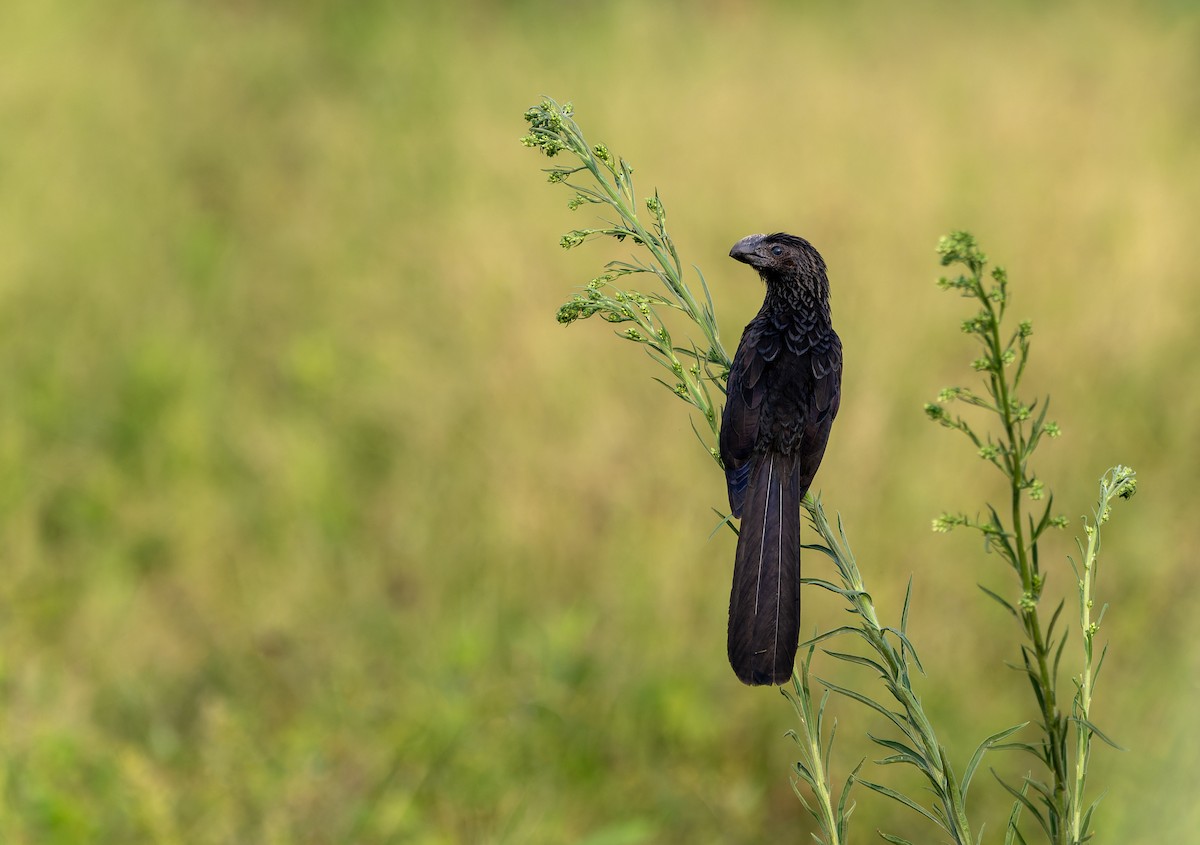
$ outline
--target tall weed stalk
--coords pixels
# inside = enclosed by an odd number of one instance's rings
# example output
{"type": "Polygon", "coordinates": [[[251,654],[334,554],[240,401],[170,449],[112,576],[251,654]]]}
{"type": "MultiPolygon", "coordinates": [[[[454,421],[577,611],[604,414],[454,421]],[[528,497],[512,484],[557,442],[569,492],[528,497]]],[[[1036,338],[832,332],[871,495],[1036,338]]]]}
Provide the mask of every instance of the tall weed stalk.
{"type": "MultiPolygon", "coordinates": [[[[1083,810],[1087,763],[1093,737],[1113,744],[1090,720],[1092,695],[1105,650],[1095,659],[1093,643],[1104,609],[1092,620],[1099,525],[1108,520],[1112,500],[1131,497],[1136,489],[1135,473],[1124,465],[1111,468],[1102,477],[1100,499],[1091,522],[1084,521],[1086,544],[1080,543],[1081,564],[1070,561],[1077,577],[1083,671],[1074,678],[1077,690],[1069,713],[1063,713],[1058,685],[1059,667],[1069,638],[1062,615],[1066,601],[1062,600],[1044,621],[1041,602],[1048,577],[1041,566],[1040,542],[1048,529],[1067,525],[1067,518],[1053,513],[1053,496],[1033,470],[1031,458],[1040,444],[1061,434],[1057,423],[1047,419],[1049,399],[1026,401],[1019,390],[1028,363],[1033,329],[1028,319],[1010,329],[1004,324],[1010,300],[1007,273],[999,266],[985,273],[989,261],[969,232],[956,232],[940,241],[938,248],[943,266],[958,266],[963,270],[956,276],[939,278],[939,286],[973,301],[977,312],[962,322],[961,330],[977,341],[980,353],[970,364],[981,377],[984,392],[958,386],[942,389],[936,402],[924,405],[928,418],[967,437],[979,457],[994,466],[1004,478],[1006,493],[1002,506],[986,505],[987,516],[945,512],[933,521],[934,531],[945,532],[961,527],[980,532],[987,548],[1011,569],[1016,581],[1008,597],[980,585],[1016,622],[1022,639],[1018,668],[1030,683],[1040,735],[1036,740],[1010,743],[1005,746],[1030,753],[1041,765],[1045,776],[1027,775],[1019,786],[997,779],[1052,843],[1073,844],[1087,839],[1094,804],[1083,810]],[[949,408],[956,403],[977,408],[994,421],[991,430],[982,430],[949,408]]],[[[1013,824],[1010,835],[1022,842],[1021,834],[1013,824]]]]}

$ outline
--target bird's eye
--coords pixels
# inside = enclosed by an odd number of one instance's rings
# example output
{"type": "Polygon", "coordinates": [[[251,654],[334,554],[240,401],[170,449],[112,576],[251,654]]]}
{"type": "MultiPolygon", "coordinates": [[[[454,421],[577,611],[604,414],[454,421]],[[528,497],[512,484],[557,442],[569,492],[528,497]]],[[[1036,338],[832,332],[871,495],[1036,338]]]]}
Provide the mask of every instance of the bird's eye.
{"type": "Polygon", "coordinates": [[[775,256],[780,256],[783,252],[782,247],[777,245],[772,247],[770,251],[775,256]]]}

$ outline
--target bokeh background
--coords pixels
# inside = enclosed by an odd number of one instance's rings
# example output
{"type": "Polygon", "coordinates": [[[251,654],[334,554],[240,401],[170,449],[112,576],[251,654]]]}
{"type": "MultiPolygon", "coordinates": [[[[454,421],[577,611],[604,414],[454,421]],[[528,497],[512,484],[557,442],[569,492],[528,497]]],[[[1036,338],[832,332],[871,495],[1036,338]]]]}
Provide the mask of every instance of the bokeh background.
{"type": "MultiPolygon", "coordinates": [[[[1048,540],[1049,598],[1073,594],[1065,556],[1107,466],[1133,464],[1142,485],[1107,530],[1100,587],[1110,650],[1093,712],[1126,752],[1096,751],[1097,842],[1200,842],[1197,605],[1200,257],[1200,17],[1193,3],[690,3],[118,2],[18,1],[0,10],[0,842],[9,843],[589,843],[806,841],[811,826],[789,784],[794,716],[777,691],[741,687],[724,662],[731,535],[712,532],[724,483],[692,434],[684,406],[653,382],[650,362],[599,324],[558,327],[555,308],[623,248],[558,249],[558,234],[592,220],[539,172],[545,161],[519,144],[523,111],[545,94],[574,102],[584,130],[633,162],[642,192],[660,189],[683,257],[706,271],[729,347],[760,302],[760,283],[725,253],[743,234],[780,228],[807,235],[828,259],[846,362],[843,408],[817,485],[842,517],[881,611],[893,621],[912,577],[912,632],[928,672],[919,687],[960,767],[983,736],[1033,716],[1026,683],[1003,665],[1017,658],[1013,624],[974,584],[1012,592],[1005,573],[970,534],[933,535],[930,517],[998,497],[1000,480],[959,437],[927,423],[920,407],[946,385],[967,381],[974,351],[957,328],[968,304],[935,289],[937,237],[965,226],[1012,275],[1014,315],[1035,321],[1029,393],[1051,393],[1064,437],[1043,447],[1036,464],[1073,528],[1048,540]]],[[[926,843],[938,838],[919,818],[863,790],[852,841],[872,841],[877,827],[926,843]]],[[[884,730],[860,706],[832,700],[840,725],[835,778],[873,752],[862,736],[884,730]]],[[[1010,803],[986,774],[972,788],[972,818],[997,842],[1010,803]]],[[[846,619],[836,601],[809,594],[804,627],[818,630],[846,619]]],[[[866,674],[820,659],[818,674],[863,688],[866,674]]],[[[998,754],[990,764],[1015,778],[1030,762],[998,754]]],[[[866,765],[866,775],[907,789],[907,775],[866,765]]]]}

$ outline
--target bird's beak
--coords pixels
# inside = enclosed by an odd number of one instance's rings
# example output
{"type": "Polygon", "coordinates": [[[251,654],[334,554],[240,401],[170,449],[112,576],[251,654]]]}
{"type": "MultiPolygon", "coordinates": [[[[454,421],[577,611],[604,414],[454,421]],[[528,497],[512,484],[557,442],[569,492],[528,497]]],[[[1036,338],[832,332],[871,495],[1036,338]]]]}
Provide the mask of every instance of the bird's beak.
{"type": "Polygon", "coordinates": [[[730,257],[738,261],[748,264],[752,266],[756,266],[755,258],[757,247],[762,240],[764,236],[760,234],[754,234],[746,237],[738,241],[732,248],[729,253],[730,257]]]}

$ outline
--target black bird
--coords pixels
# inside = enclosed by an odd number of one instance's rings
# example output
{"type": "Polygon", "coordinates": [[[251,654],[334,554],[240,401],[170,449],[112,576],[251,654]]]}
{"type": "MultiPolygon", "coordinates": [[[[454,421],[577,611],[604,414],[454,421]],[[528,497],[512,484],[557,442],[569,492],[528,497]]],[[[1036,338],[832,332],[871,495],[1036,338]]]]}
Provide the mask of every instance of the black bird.
{"type": "Polygon", "coordinates": [[[748,236],[734,245],[729,256],[756,269],[766,286],[763,308],[745,328],[730,370],[719,440],[732,514],[741,519],[729,611],[728,656],[737,678],[749,685],[785,684],[792,674],[799,637],[800,609],[800,507],[820,464],[840,401],[842,346],[831,324],[826,266],[818,251],[805,239],[785,233],[748,236]]]}

